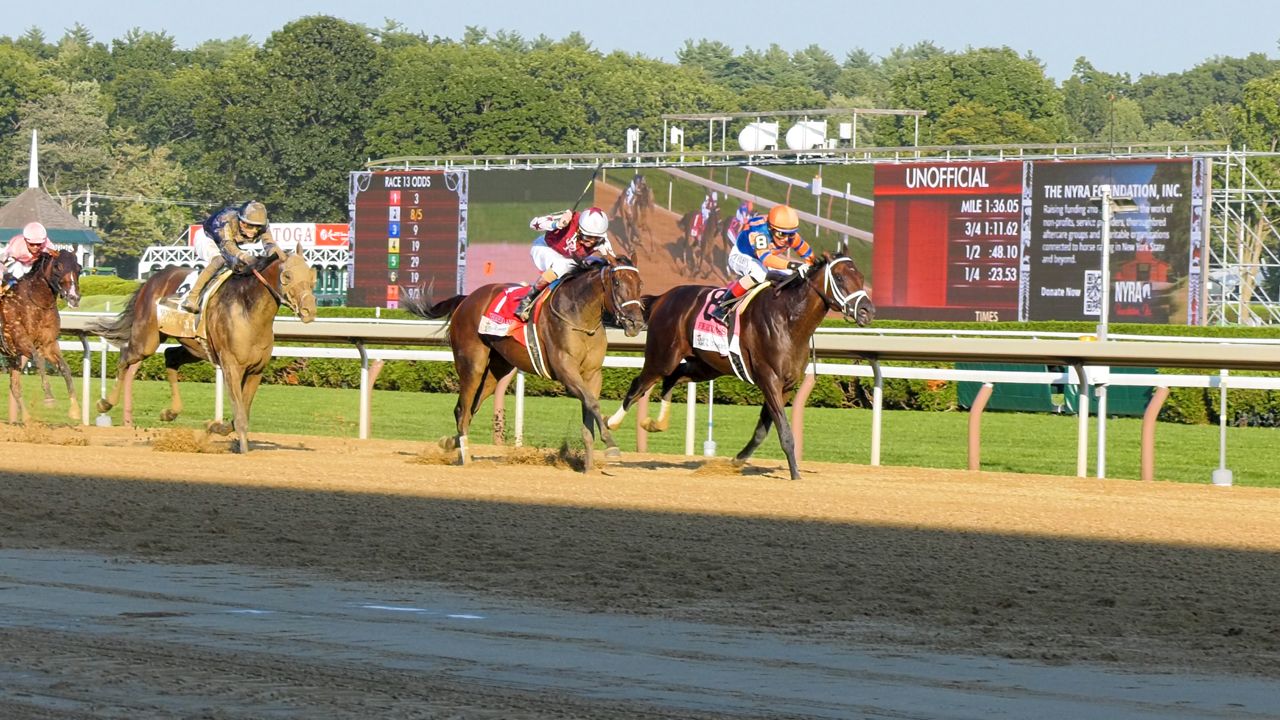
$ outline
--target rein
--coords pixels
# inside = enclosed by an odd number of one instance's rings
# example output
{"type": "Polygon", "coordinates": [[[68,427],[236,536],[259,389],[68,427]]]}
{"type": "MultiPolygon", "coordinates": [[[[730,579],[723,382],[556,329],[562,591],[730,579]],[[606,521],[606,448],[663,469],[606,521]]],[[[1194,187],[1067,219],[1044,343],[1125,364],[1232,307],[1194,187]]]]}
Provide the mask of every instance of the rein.
{"type": "Polygon", "coordinates": [[[291,305],[285,300],[284,296],[269,283],[263,276],[257,268],[253,268],[252,273],[268,291],[279,305],[284,305],[293,309],[291,305]]]}
{"type": "MultiPolygon", "coordinates": [[[[639,300],[629,300],[619,304],[611,288],[608,288],[604,280],[606,272],[621,270],[630,270],[639,273],[637,267],[626,265],[606,266],[601,269],[599,276],[608,303],[613,306],[612,311],[614,315],[620,315],[623,308],[631,304],[643,305],[639,300]]],[[[549,303],[548,311],[561,320],[570,329],[592,336],[604,326],[602,314],[595,327],[588,329],[578,325],[570,318],[558,310],[554,304],[549,303]]]]}
{"type": "Polygon", "coordinates": [[[859,304],[870,296],[864,289],[860,289],[852,293],[845,293],[836,282],[832,273],[832,268],[842,262],[852,262],[851,258],[845,257],[839,257],[827,263],[823,271],[823,290],[829,294],[838,305],[838,309],[847,317],[856,314],[859,304]],[[852,309],[848,308],[850,302],[854,303],[852,309]]]}

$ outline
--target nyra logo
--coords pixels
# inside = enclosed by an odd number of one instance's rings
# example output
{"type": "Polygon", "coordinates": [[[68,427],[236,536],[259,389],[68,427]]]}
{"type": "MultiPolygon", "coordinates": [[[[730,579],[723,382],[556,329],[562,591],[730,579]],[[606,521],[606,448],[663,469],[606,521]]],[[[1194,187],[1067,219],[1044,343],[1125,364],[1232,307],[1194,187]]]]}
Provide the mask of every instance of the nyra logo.
{"type": "Polygon", "coordinates": [[[1113,287],[1114,301],[1117,303],[1142,304],[1150,301],[1152,296],[1151,283],[1147,281],[1116,281],[1113,287]]]}

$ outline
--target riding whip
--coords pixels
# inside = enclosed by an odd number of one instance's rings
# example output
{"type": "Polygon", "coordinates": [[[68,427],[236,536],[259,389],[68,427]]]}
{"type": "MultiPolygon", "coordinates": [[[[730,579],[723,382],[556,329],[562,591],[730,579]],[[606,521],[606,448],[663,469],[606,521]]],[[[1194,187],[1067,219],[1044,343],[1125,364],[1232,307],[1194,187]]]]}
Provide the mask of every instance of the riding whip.
{"type": "Polygon", "coordinates": [[[580,204],[592,187],[604,164],[604,160],[602,158],[598,163],[591,177],[577,200],[571,208],[571,212],[576,212],[580,204]]]}

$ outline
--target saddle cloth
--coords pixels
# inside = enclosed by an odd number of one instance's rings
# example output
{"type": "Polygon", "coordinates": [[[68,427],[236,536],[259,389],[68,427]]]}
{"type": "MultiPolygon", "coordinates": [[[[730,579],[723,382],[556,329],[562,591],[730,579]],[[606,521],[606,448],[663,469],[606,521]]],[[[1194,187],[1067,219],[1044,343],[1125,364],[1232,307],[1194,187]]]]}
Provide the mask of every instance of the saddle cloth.
{"type": "Polygon", "coordinates": [[[747,382],[753,382],[749,371],[741,354],[740,339],[741,314],[754,298],[767,287],[771,285],[769,280],[758,284],[748,291],[744,297],[737,302],[727,318],[730,322],[727,324],[716,319],[711,315],[711,311],[728,290],[723,287],[708,293],[696,316],[693,333],[692,344],[695,349],[716,353],[729,358],[731,367],[738,378],[747,382]]]}
{"type": "Polygon", "coordinates": [[[181,309],[181,303],[186,299],[198,278],[199,270],[190,270],[174,293],[157,300],[156,307],[158,328],[162,334],[177,338],[205,338],[205,315],[204,310],[210,299],[231,275],[230,269],[222,271],[207,285],[200,303],[201,313],[193,314],[181,309]]]}
{"type": "Polygon", "coordinates": [[[511,337],[523,346],[529,354],[532,366],[539,376],[551,377],[536,329],[536,321],[544,304],[556,287],[558,281],[545,290],[535,301],[531,317],[534,322],[526,323],[514,315],[515,310],[520,302],[532,289],[527,286],[516,286],[507,288],[496,295],[478,322],[478,334],[500,337],[511,337]]]}

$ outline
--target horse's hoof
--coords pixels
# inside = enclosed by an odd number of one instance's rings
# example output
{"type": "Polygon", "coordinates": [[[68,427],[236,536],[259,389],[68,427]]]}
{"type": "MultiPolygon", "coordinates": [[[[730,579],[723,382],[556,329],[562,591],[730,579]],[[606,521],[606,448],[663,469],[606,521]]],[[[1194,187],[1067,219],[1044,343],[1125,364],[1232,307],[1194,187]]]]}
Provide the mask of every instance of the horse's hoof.
{"type": "Polygon", "coordinates": [[[160,414],[160,419],[165,422],[172,422],[178,417],[178,413],[174,412],[169,409],[164,409],[160,414]]]}
{"type": "Polygon", "coordinates": [[[610,431],[614,431],[618,430],[621,426],[622,422],[621,420],[615,421],[612,419],[606,420],[606,426],[610,431]]]}
{"type": "Polygon", "coordinates": [[[657,433],[663,432],[666,428],[658,425],[653,419],[645,419],[642,424],[642,428],[647,431],[657,433]]]}
{"type": "Polygon", "coordinates": [[[619,447],[615,446],[606,449],[604,454],[605,458],[610,459],[618,459],[622,457],[622,453],[619,447]]]}
{"type": "Polygon", "coordinates": [[[107,413],[112,409],[113,405],[105,399],[98,399],[96,406],[99,413],[107,413]]]}
{"type": "Polygon", "coordinates": [[[748,463],[748,459],[734,457],[731,461],[731,465],[736,468],[745,467],[748,463]]]}
{"type": "Polygon", "coordinates": [[[53,407],[55,404],[55,398],[49,397],[42,400],[44,407],[53,407]]]}
{"type": "Polygon", "coordinates": [[[233,431],[233,427],[230,423],[226,423],[215,421],[211,421],[206,425],[207,433],[225,436],[231,434],[233,431]]]}
{"type": "Polygon", "coordinates": [[[457,448],[457,441],[455,436],[447,436],[441,438],[438,442],[439,447],[443,450],[447,451],[451,451],[457,448]]]}

